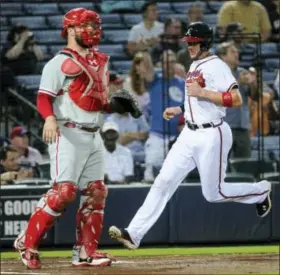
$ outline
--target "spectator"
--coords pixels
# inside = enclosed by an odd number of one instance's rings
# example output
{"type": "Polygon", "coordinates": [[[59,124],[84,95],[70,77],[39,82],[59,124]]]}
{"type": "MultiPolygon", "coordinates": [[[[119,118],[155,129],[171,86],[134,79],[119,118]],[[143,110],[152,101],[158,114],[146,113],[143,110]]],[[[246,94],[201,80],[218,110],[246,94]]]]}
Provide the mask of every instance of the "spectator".
{"type": "Polygon", "coordinates": [[[144,162],[145,156],[144,149],[144,145],[147,138],[149,130],[149,126],[146,120],[143,115],[137,119],[133,118],[129,113],[122,114],[113,113],[106,119],[117,124],[119,131],[119,143],[127,148],[131,151],[133,158],[135,162],[144,162]]]}
{"type": "Polygon", "coordinates": [[[106,184],[121,184],[130,183],[133,179],[134,174],[133,169],[133,159],[130,150],[123,146],[118,144],[119,132],[118,126],[113,122],[107,122],[103,125],[101,134],[104,141],[105,151],[105,180],[106,184]]]}
{"type": "Polygon", "coordinates": [[[161,66],[160,61],[160,57],[162,54],[164,50],[172,50],[175,54],[182,49],[183,49],[183,44],[180,43],[180,39],[182,35],[182,24],[181,20],[174,18],[170,18],[166,20],[164,27],[164,33],[160,35],[160,42],[154,46],[151,50],[151,55],[154,66],[161,66]]]}
{"type": "Polygon", "coordinates": [[[132,63],[131,69],[124,82],[123,87],[129,91],[133,92],[142,111],[147,121],[149,117],[149,110],[150,100],[146,85],[149,80],[148,78],[149,74],[147,74],[148,67],[151,62],[151,56],[146,52],[138,52],[134,57],[132,63]]]}
{"type": "Polygon", "coordinates": [[[262,41],[266,41],[270,37],[271,31],[271,26],[268,14],[265,8],[259,3],[255,1],[249,0],[241,0],[237,1],[229,1],[225,2],[219,11],[218,16],[218,25],[224,35],[227,25],[234,22],[240,22],[244,27],[243,33],[260,33],[262,41]]]}
{"type": "Polygon", "coordinates": [[[272,33],[269,39],[269,41],[273,42],[280,43],[280,0],[263,0],[262,3],[265,7],[268,13],[272,29],[272,33]]]}
{"type": "Polygon", "coordinates": [[[159,35],[163,33],[164,27],[163,23],[157,21],[158,15],[157,5],[155,1],[149,1],[144,4],[142,11],[143,17],[143,21],[136,25],[132,27],[129,34],[128,41],[128,53],[133,56],[136,52],[150,49],[152,47],[158,43],[159,39],[159,35]]]}
{"type": "Polygon", "coordinates": [[[180,50],[177,54],[177,62],[183,66],[184,66],[186,72],[190,71],[189,70],[190,64],[191,66],[192,61],[191,59],[188,51],[187,48],[184,48],[180,50]]]}
{"type": "Polygon", "coordinates": [[[11,181],[18,179],[23,179],[32,177],[32,176],[28,170],[20,170],[20,167],[18,162],[19,156],[19,154],[17,150],[11,146],[7,145],[9,146],[5,146],[0,149],[0,179],[1,185],[5,184],[11,181]]]}
{"type": "Polygon", "coordinates": [[[154,177],[153,172],[153,166],[161,166],[164,159],[165,154],[168,150],[169,142],[175,138],[178,134],[177,125],[178,127],[178,122],[176,118],[173,119],[168,122],[163,119],[162,115],[165,108],[180,105],[183,101],[184,97],[185,83],[184,79],[176,76],[175,73],[176,55],[170,50],[163,52],[161,59],[163,66],[160,72],[149,71],[152,81],[149,85],[148,90],[150,95],[151,109],[151,116],[149,137],[145,145],[145,161],[146,165],[144,177],[145,181],[153,181],[154,177]]]}
{"type": "Polygon", "coordinates": [[[29,30],[27,26],[22,25],[18,25],[11,28],[8,34],[7,39],[7,43],[3,47],[1,53],[1,60],[2,64],[8,67],[12,70],[15,75],[23,75],[31,74],[36,72],[37,64],[37,60],[44,60],[44,55],[41,49],[36,43],[33,33],[29,30]]]}
{"type": "MultiPolygon", "coordinates": [[[[250,100],[249,104],[251,111],[251,131],[250,135],[255,136],[258,134],[265,136],[269,135],[273,130],[271,129],[270,120],[275,120],[279,118],[278,110],[273,101],[274,97],[274,92],[263,80],[262,85],[262,100],[254,101],[250,100]]],[[[250,75],[252,79],[251,81],[257,85],[257,70],[252,66],[249,70],[250,75]]]]}
{"type": "Polygon", "coordinates": [[[233,144],[232,148],[231,157],[235,158],[246,157],[251,157],[250,128],[250,113],[248,105],[248,97],[251,97],[254,101],[257,97],[257,87],[250,81],[250,77],[249,72],[239,66],[239,55],[238,50],[235,46],[233,42],[224,42],[218,46],[216,50],[216,54],[230,67],[234,76],[238,81],[239,85],[239,90],[243,100],[243,104],[241,108],[227,108],[226,113],[225,120],[229,125],[232,131],[233,139],[233,144]]]}
{"type": "Polygon", "coordinates": [[[6,138],[2,136],[0,136],[0,148],[4,146],[10,145],[10,141],[6,138]]]}
{"type": "Polygon", "coordinates": [[[29,146],[29,141],[28,134],[27,130],[20,126],[18,126],[13,128],[10,134],[10,138],[11,144],[19,153],[19,164],[23,167],[34,167],[42,161],[42,157],[40,152],[36,149],[32,147],[29,146]]]}
{"type": "Polygon", "coordinates": [[[187,10],[187,25],[188,25],[195,22],[204,22],[204,11],[202,6],[200,2],[197,2],[190,4],[187,10]]]}

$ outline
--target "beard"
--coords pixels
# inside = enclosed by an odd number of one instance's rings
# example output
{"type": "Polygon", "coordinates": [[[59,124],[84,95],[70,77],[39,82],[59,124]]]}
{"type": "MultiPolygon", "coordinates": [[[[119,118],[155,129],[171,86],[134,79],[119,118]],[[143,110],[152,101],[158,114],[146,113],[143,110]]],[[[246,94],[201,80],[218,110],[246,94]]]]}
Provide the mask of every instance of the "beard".
{"type": "Polygon", "coordinates": [[[85,49],[89,48],[89,46],[85,45],[82,39],[80,39],[82,38],[76,35],[75,36],[75,40],[77,44],[81,47],[85,49]]]}

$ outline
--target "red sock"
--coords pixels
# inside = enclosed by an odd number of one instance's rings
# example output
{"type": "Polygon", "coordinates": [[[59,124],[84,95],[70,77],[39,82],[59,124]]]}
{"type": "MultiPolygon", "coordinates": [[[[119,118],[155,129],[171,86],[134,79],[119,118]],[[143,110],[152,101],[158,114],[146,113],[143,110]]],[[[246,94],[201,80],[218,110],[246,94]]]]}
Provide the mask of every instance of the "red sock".
{"type": "Polygon", "coordinates": [[[46,212],[42,209],[39,209],[31,216],[29,222],[28,221],[28,226],[25,233],[25,247],[30,248],[37,249],[39,243],[44,236],[45,234],[48,230],[54,223],[57,217],[53,216],[46,212]]]}

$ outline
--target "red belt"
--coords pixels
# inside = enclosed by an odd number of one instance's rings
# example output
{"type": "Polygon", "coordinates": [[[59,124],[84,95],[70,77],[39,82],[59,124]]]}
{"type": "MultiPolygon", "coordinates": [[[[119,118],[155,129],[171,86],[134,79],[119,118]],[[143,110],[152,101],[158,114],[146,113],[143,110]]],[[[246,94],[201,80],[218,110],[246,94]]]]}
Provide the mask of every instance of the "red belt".
{"type": "Polygon", "coordinates": [[[89,128],[89,127],[82,126],[79,124],[72,122],[67,122],[63,124],[65,127],[70,128],[78,128],[84,131],[93,133],[98,131],[100,127],[89,128]]]}

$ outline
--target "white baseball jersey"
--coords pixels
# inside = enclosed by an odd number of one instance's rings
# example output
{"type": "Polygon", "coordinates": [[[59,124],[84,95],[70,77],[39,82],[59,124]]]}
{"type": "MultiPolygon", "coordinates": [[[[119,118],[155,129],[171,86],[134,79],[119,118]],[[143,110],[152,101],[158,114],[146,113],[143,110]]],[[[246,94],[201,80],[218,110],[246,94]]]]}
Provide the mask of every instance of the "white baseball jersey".
{"type": "MultiPolygon", "coordinates": [[[[69,58],[67,55],[58,54],[49,61],[45,66],[43,70],[39,90],[40,93],[44,93],[54,97],[53,106],[54,113],[58,121],[59,120],[72,121],[90,127],[101,126],[103,123],[103,119],[104,115],[100,112],[88,112],[80,108],[73,102],[69,96],[68,92],[68,88],[71,83],[75,78],[68,77],[62,72],[61,68],[62,64],[65,60],[69,58]]],[[[107,84],[106,74],[104,74],[103,82],[107,84]]],[[[105,73],[107,70],[108,62],[105,67],[105,73]]]]}
{"type": "Polygon", "coordinates": [[[131,151],[127,148],[117,143],[116,150],[111,153],[105,149],[104,151],[105,163],[105,174],[107,174],[110,181],[116,181],[123,182],[127,176],[132,176],[134,175],[133,166],[133,159],[131,151]]]}
{"type": "MultiPolygon", "coordinates": [[[[229,91],[236,85],[238,85],[236,80],[233,75],[228,65],[215,55],[213,55],[200,60],[193,61],[187,74],[186,83],[190,82],[196,79],[200,86],[208,90],[220,93],[229,91]]],[[[200,124],[219,121],[223,117],[225,116],[225,112],[226,108],[205,100],[190,96],[187,95],[187,87],[185,87],[185,100],[184,104],[185,110],[185,119],[191,122],[196,124],[200,124]]]]}

